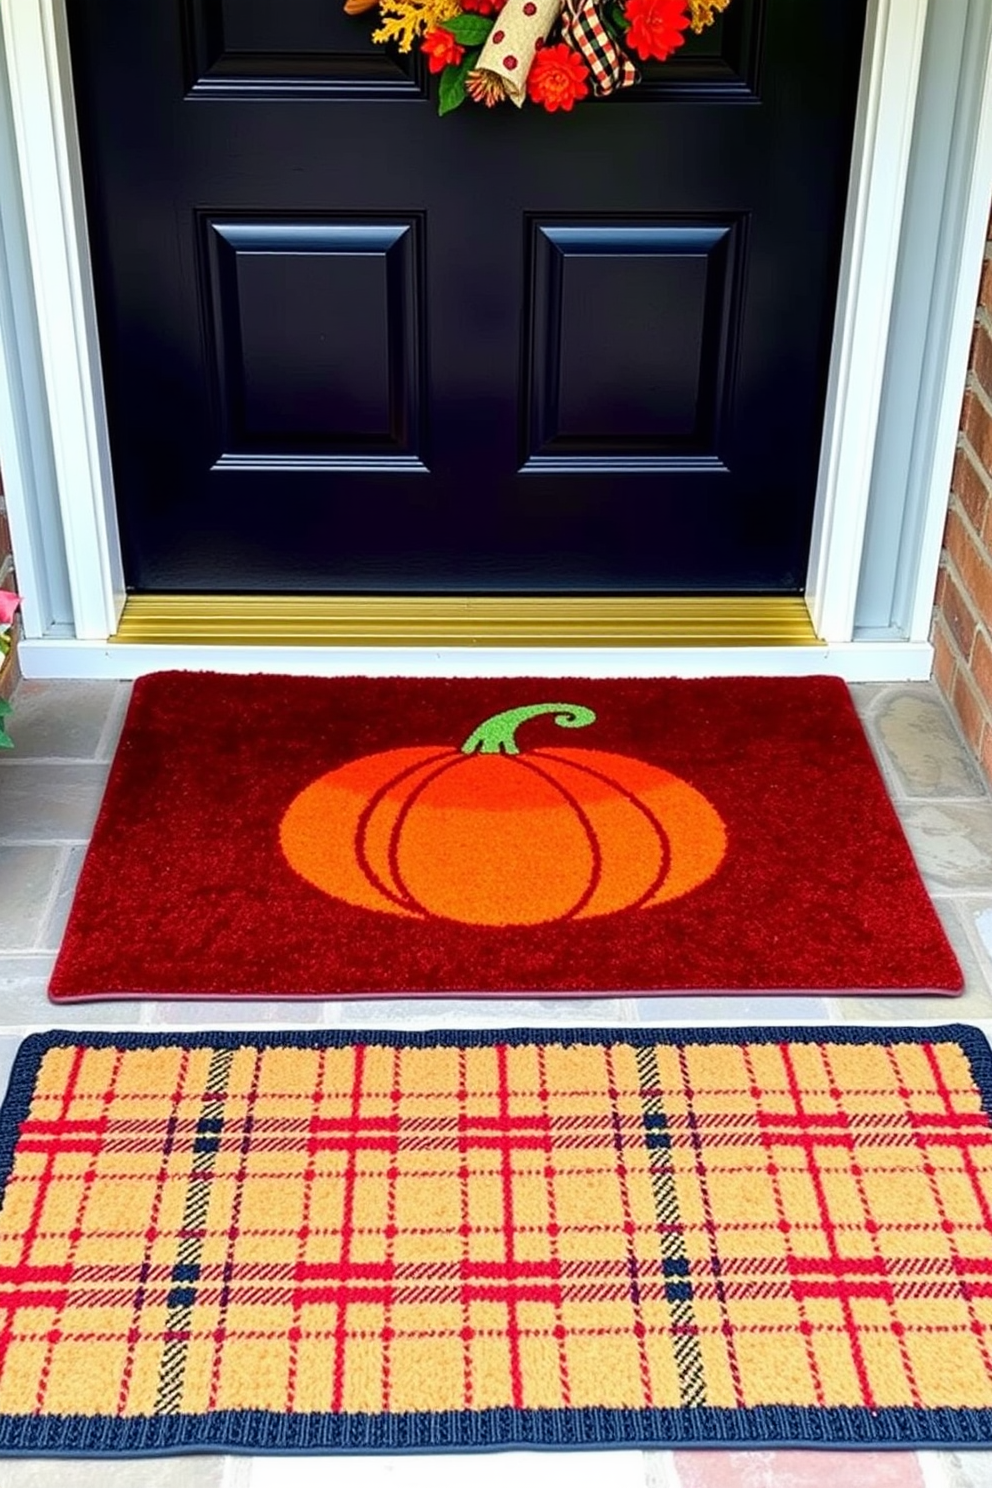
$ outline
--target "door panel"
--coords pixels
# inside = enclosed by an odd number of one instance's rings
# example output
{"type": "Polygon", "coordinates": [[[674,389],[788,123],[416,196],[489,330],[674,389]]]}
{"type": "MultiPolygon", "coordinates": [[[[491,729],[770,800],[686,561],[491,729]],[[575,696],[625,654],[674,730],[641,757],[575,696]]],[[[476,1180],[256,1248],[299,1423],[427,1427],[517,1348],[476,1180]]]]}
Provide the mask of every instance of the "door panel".
{"type": "MultiPolygon", "coordinates": [[[[175,0],[181,8],[182,37],[187,95],[192,98],[222,100],[321,97],[428,96],[428,71],[419,52],[402,55],[395,50],[372,46],[368,40],[369,25],[345,16],[340,6],[321,0],[219,0],[175,0]]],[[[99,0],[75,0],[76,5],[94,5],[99,0]]]]}
{"type": "Polygon", "coordinates": [[[112,440],[129,584],[138,591],[614,593],[801,592],[808,550],[865,0],[735,0],[719,24],[626,95],[578,106],[571,117],[468,105],[440,120],[421,62],[372,46],[370,17],[346,18],[334,0],[71,0],[69,12],[112,440]]]}
{"type": "Polygon", "coordinates": [[[214,469],[318,468],[360,470],[363,457],[379,467],[424,468],[419,458],[423,327],[422,305],[416,288],[422,276],[420,223],[362,224],[347,222],[235,220],[205,217],[202,226],[206,237],[208,336],[214,373],[220,453],[214,469]]]}
{"type": "Polygon", "coordinates": [[[535,222],[532,240],[533,265],[530,314],[532,439],[527,468],[537,468],[551,456],[559,468],[622,474],[633,467],[658,472],[717,459],[715,443],[733,337],[739,335],[739,310],[733,290],[743,234],[742,222],[705,226],[624,225],[552,226],[535,222]]]}

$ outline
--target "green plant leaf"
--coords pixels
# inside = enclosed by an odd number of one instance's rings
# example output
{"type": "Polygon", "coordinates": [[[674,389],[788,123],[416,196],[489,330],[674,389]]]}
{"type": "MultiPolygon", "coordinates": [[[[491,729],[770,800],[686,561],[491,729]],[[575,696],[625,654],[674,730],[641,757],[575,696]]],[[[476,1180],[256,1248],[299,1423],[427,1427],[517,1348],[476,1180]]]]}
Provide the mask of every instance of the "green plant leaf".
{"type": "Polygon", "coordinates": [[[0,749],[14,749],[14,742],[5,731],[3,728],[0,728],[0,749]]]}
{"type": "Polygon", "coordinates": [[[494,23],[494,18],[471,13],[463,13],[450,19],[439,22],[438,27],[450,33],[460,45],[466,46],[479,47],[486,41],[494,23]]]}
{"type": "Polygon", "coordinates": [[[14,711],[12,705],[5,698],[0,698],[0,718],[11,715],[14,711]]]}
{"type": "Polygon", "coordinates": [[[466,54],[457,66],[450,66],[443,71],[440,79],[438,113],[444,115],[460,106],[466,98],[466,80],[468,73],[475,64],[478,54],[478,49],[466,54]]]}
{"type": "Polygon", "coordinates": [[[608,15],[611,22],[619,31],[624,33],[629,30],[630,24],[621,5],[615,4],[608,15]]]}

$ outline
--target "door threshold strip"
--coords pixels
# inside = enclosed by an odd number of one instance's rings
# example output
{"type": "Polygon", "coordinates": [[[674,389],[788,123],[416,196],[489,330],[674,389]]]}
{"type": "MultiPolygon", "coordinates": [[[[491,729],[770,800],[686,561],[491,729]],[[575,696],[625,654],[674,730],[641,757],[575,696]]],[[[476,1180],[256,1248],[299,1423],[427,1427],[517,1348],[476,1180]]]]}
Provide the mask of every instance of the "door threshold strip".
{"type": "Polygon", "coordinates": [[[129,596],[113,641],[122,644],[328,646],[504,646],[649,647],[667,646],[811,646],[819,644],[805,602],[801,596],[606,596],[602,597],[512,596],[333,596],[145,594],[129,596]]]}

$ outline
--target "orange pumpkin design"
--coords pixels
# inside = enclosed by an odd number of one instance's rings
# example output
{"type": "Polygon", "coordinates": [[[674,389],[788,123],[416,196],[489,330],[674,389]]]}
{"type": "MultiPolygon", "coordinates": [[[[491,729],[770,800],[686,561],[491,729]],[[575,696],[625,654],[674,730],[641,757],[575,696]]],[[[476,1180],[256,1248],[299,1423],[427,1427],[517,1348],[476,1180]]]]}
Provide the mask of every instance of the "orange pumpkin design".
{"type": "Polygon", "coordinates": [[[561,747],[520,750],[515,733],[524,721],[549,713],[561,728],[583,728],[595,722],[595,713],[578,705],[549,703],[512,709],[489,718],[459,748],[427,745],[400,748],[361,757],[323,775],[295,796],[281,821],[280,842],[288,863],[310,884],[352,905],[399,916],[452,920],[480,927],[526,926],[654,907],[688,893],[711,877],[725,856],[726,834],[722,820],[708,800],[684,779],[636,758],[598,750],[561,747]]]}

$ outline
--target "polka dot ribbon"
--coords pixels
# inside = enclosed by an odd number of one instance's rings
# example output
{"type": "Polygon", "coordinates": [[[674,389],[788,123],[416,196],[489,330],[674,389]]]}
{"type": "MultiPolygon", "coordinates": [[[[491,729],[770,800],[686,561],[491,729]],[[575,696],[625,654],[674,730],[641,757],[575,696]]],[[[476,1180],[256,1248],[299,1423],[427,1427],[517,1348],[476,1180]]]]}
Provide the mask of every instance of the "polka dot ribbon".
{"type": "Polygon", "coordinates": [[[495,74],[503,80],[507,95],[519,107],[526,101],[526,80],[535,55],[545,41],[559,17],[562,0],[507,0],[480,54],[477,66],[481,69],[495,74]]]}

